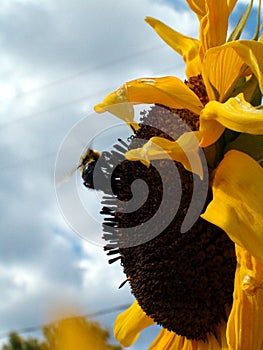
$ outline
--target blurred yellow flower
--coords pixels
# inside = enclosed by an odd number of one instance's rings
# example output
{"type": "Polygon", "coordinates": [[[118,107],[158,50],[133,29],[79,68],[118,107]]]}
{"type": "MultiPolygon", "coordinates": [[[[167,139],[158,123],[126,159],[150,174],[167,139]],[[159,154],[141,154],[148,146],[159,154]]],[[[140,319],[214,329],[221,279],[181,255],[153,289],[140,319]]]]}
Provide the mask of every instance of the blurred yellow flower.
{"type": "Polygon", "coordinates": [[[109,332],[106,330],[102,329],[98,323],[89,321],[85,317],[75,316],[64,318],[56,322],[44,327],[43,331],[46,338],[47,338],[46,349],[49,350],[94,350],[121,350],[120,346],[116,346],[108,344],[109,332]]]}

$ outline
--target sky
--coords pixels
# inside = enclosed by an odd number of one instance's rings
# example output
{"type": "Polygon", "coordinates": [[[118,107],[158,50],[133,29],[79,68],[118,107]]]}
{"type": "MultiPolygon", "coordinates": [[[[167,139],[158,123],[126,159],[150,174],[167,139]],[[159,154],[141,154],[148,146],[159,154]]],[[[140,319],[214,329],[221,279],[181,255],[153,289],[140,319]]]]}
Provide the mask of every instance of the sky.
{"type": "MultiPolygon", "coordinates": [[[[198,32],[198,22],[183,0],[135,0],[131,1],[115,0],[59,0],[1,0],[0,15],[1,28],[0,33],[1,54],[0,59],[0,167],[1,187],[0,204],[1,208],[0,279],[1,300],[0,305],[0,336],[10,331],[50,323],[63,309],[80,314],[87,314],[132,303],[133,299],[127,283],[121,290],[117,288],[125,278],[118,263],[110,265],[103,249],[101,219],[98,214],[101,195],[84,189],[77,171],[71,178],[67,177],[77,165],[82,151],[92,142],[99,151],[108,148],[120,135],[124,139],[130,135],[127,127],[108,114],[96,115],[93,111],[93,106],[101,101],[105,95],[125,82],[136,78],[172,75],[184,78],[184,65],[180,57],[161,41],[154,32],[144,21],[145,16],[151,16],[159,19],[186,35],[196,37],[198,32]]],[[[155,327],[144,331],[136,344],[131,349],[144,350],[160,329],[155,327]]],[[[118,311],[95,318],[104,326],[111,330],[118,311]]]]}

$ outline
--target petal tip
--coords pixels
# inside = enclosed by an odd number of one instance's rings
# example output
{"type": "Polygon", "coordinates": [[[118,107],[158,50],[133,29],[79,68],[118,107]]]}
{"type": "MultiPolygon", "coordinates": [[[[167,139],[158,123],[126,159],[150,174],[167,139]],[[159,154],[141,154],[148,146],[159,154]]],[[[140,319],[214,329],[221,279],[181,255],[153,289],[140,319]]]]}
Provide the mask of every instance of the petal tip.
{"type": "Polygon", "coordinates": [[[102,104],[98,104],[94,106],[94,110],[95,112],[100,114],[101,113],[105,112],[105,109],[104,109],[102,104]]]}
{"type": "Polygon", "coordinates": [[[157,20],[155,18],[148,16],[145,17],[145,22],[146,22],[153,27],[155,23],[157,20]]]}

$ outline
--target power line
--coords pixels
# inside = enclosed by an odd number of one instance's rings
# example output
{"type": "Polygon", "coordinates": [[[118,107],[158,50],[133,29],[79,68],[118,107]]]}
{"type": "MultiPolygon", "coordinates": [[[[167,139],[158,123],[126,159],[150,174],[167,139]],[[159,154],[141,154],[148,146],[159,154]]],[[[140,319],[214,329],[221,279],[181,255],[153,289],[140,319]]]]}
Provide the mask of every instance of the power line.
{"type": "MultiPolygon", "coordinates": [[[[104,94],[116,88],[116,86],[113,86],[108,88],[94,93],[89,95],[84,95],[80,97],[70,101],[49,108],[30,115],[26,115],[9,122],[0,124],[0,130],[4,129],[11,126],[25,121],[26,120],[40,116],[47,113],[53,112],[67,106],[69,106],[79,102],[83,100],[87,100],[90,98],[95,97],[99,95],[104,94]]],[[[172,66],[166,69],[166,72],[168,69],[168,71],[176,67],[172,66]]],[[[161,72],[155,74],[159,75],[161,72]]]]}
{"type": "MultiPolygon", "coordinates": [[[[119,305],[114,307],[103,309],[96,312],[91,313],[78,316],[88,318],[93,318],[99,316],[104,315],[123,310],[128,308],[132,304],[122,304],[124,305],[119,305]]],[[[12,331],[16,332],[19,334],[23,334],[38,331],[36,330],[41,330],[44,326],[48,326],[48,324],[43,324],[41,325],[37,325],[26,327],[21,328],[13,330],[12,331]]],[[[10,333],[10,332],[11,331],[7,332],[0,333],[0,339],[2,339],[8,337],[10,333]]],[[[53,322],[57,322],[59,320],[57,320],[53,322]]]]}
{"type": "Polygon", "coordinates": [[[111,66],[124,61],[129,60],[129,59],[152,51],[157,50],[164,47],[163,45],[157,45],[146,49],[137,51],[133,53],[122,56],[117,59],[111,60],[95,66],[95,67],[82,70],[74,74],[51,81],[38,87],[32,89],[26,92],[19,93],[14,96],[0,100],[0,103],[3,102],[18,98],[23,97],[29,94],[33,94],[34,93],[51,87],[74,79],[82,75],[84,75],[104,68],[108,66],[111,66]]]}
{"type": "Polygon", "coordinates": [[[28,119],[35,118],[42,115],[43,114],[49,113],[67,106],[72,105],[79,102],[83,100],[89,99],[89,98],[97,96],[99,94],[105,93],[109,91],[107,90],[113,89],[116,87],[111,87],[113,88],[105,89],[103,90],[90,95],[84,95],[78,98],[59,105],[54,106],[45,110],[40,111],[36,113],[34,113],[30,115],[23,116],[18,119],[16,119],[7,123],[1,124],[0,126],[0,130],[4,129],[15,124],[23,122],[28,119]]]}
{"type": "MultiPolygon", "coordinates": [[[[57,151],[52,152],[44,153],[43,153],[35,157],[33,157],[29,159],[25,159],[21,161],[19,161],[15,163],[8,164],[1,166],[0,167],[0,171],[10,170],[18,168],[22,168],[26,166],[28,166],[32,163],[38,162],[44,159],[47,159],[57,155],[57,151]]],[[[22,119],[22,118],[11,122],[6,124],[7,125],[0,126],[0,131],[14,124],[22,122],[26,119],[33,118],[40,114],[33,114],[30,116],[28,116],[22,119]]],[[[45,111],[42,111],[41,114],[42,114],[56,110],[72,103],[65,103],[64,105],[60,105],[45,111]]],[[[85,97],[83,97],[79,99],[78,100],[81,100],[85,97]]],[[[78,101],[77,100],[73,100],[76,101],[78,101]]],[[[173,68],[175,67],[170,67],[173,68]]]]}
{"type": "MultiPolygon", "coordinates": [[[[65,103],[60,105],[58,105],[34,114],[22,117],[13,121],[11,121],[2,125],[0,125],[0,131],[13,125],[19,123],[24,122],[25,120],[37,117],[40,115],[54,111],[69,105],[71,105],[85,99],[96,96],[99,94],[105,93],[116,88],[116,86],[109,88],[100,92],[96,92],[95,94],[89,95],[85,95],[79,98],[65,103]]],[[[34,162],[47,158],[49,158],[57,154],[57,151],[53,152],[52,152],[41,154],[39,156],[21,161],[19,162],[8,164],[1,167],[0,166],[0,171],[24,167],[33,162],[34,162]]],[[[170,67],[155,74],[158,75],[164,73],[173,69],[177,67],[173,65],[173,66],[170,67]]]]}

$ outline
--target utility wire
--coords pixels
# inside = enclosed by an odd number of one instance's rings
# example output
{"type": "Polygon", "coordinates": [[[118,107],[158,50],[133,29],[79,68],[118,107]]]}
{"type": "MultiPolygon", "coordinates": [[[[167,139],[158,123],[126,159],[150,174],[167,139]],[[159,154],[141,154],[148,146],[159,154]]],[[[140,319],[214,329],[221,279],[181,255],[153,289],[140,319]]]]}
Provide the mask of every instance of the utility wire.
{"type": "Polygon", "coordinates": [[[63,77],[49,82],[38,87],[32,89],[26,92],[19,93],[14,96],[0,100],[0,103],[3,102],[18,98],[23,97],[29,94],[33,94],[34,93],[54,86],[74,79],[80,76],[87,74],[92,73],[95,71],[100,70],[106,67],[118,64],[118,63],[129,60],[129,59],[149,52],[163,48],[164,46],[159,44],[146,49],[137,51],[120,57],[117,59],[111,60],[95,66],[92,68],[88,68],[80,71],[74,74],[63,77]]]}
{"type": "MultiPolygon", "coordinates": [[[[3,129],[7,128],[14,125],[25,121],[29,119],[36,118],[44,114],[53,112],[60,109],[77,103],[81,101],[91,99],[89,98],[95,97],[113,90],[117,87],[113,86],[106,89],[101,90],[89,95],[84,95],[80,97],[55,106],[49,108],[35,113],[23,116],[7,123],[4,123],[0,124],[0,131],[3,129]]],[[[175,68],[174,65],[173,66],[166,69],[166,71],[170,71],[173,68],[175,68]]],[[[158,75],[162,72],[158,72],[160,73],[156,73],[156,75],[158,75]]]]}
{"type": "MultiPolygon", "coordinates": [[[[85,100],[91,97],[93,97],[113,89],[117,87],[115,86],[111,88],[109,88],[100,92],[97,92],[91,95],[87,95],[60,105],[55,106],[37,113],[35,113],[31,115],[25,116],[5,124],[1,125],[0,126],[0,131],[11,126],[15,124],[24,122],[25,120],[38,117],[40,115],[47,113],[52,112],[61,108],[71,105],[80,101],[85,100]]],[[[0,165],[0,171],[24,167],[24,166],[28,166],[28,164],[47,158],[52,157],[57,154],[57,151],[53,152],[52,152],[41,154],[39,156],[32,158],[23,160],[15,163],[4,165],[1,167],[0,165]]],[[[158,75],[164,72],[167,72],[171,70],[176,68],[174,65],[160,72],[156,73],[156,75],[158,75]]]]}
{"type": "MultiPolygon", "coordinates": [[[[78,316],[88,318],[93,318],[99,316],[104,315],[123,310],[128,308],[131,304],[122,304],[124,305],[119,305],[114,307],[103,309],[96,312],[91,313],[78,316]]],[[[38,331],[36,330],[41,330],[44,326],[48,326],[48,324],[44,324],[42,325],[37,325],[26,327],[21,328],[13,330],[12,331],[16,332],[19,334],[23,334],[38,331]]],[[[8,337],[11,331],[7,332],[0,333],[0,339],[2,339],[8,337]]],[[[59,321],[57,320],[58,321],[53,321],[55,322],[59,321]]]]}
{"type": "Polygon", "coordinates": [[[15,124],[23,122],[28,119],[30,119],[35,118],[44,114],[52,112],[58,110],[67,106],[72,105],[81,101],[86,100],[92,97],[95,97],[99,95],[107,92],[111,89],[113,89],[116,87],[112,87],[112,88],[101,90],[103,91],[97,91],[96,93],[88,95],[84,95],[78,98],[59,105],[54,106],[45,110],[40,111],[36,113],[34,113],[30,115],[26,115],[14,120],[7,123],[4,123],[0,124],[0,130],[4,129],[15,124]]]}

